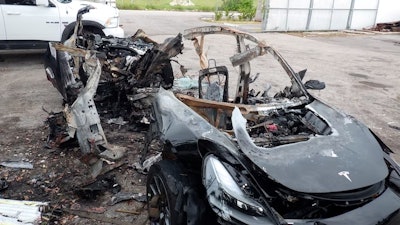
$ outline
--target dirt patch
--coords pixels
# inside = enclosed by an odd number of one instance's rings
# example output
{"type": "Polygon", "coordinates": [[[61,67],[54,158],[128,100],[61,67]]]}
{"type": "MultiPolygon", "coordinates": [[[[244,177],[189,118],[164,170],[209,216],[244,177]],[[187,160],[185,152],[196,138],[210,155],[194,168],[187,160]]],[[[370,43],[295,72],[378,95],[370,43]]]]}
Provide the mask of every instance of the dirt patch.
{"type": "MultiPolygon", "coordinates": [[[[54,224],[56,220],[60,224],[146,224],[147,216],[145,204],[132,200],[126,201],[110,206],[109,202],[114,194],[111,188],[100,191],[97,196],[93,197],[87,192],[88,198],[86,199],[77,191],[94,181],[90,174],[90,168],[78,147],[73,146],[61,149],[48,149],[44,147],[47,136],[47,127],[43,125],[33,131],[19,128],[5,129],[0,129],[0,153],[2,157],[0,161],[21,161],[33,164],[33,169],[24,169],[0,167],[0,178],[8,183],[8,188],[0,192],[0,197],[10,199],[43,201],[50,202],[51,207],[50,214],[55,215],[55,221],[46,224],[54,224]],[[100,210],[103,215],[98,215],[100,210]]],[[[96,180],[104,178],[112,179],[121,187],[120,191],[126,193],[138,193],[145,194],[145,188],[146,176],[136,172],[133,167],[133,163],[138,161],[138,156],[143,144],[144,134],[140,132],[132,132],[130,126],[122,127],[115,125],[105,125],[106,134],[110,143],[117,143],[129,149],[125,157],[114,164],[104,163],[104,168],[111,170],[100,177],[96,180]],[[113,169],[115,165],[119,166],[113,169]]]]}

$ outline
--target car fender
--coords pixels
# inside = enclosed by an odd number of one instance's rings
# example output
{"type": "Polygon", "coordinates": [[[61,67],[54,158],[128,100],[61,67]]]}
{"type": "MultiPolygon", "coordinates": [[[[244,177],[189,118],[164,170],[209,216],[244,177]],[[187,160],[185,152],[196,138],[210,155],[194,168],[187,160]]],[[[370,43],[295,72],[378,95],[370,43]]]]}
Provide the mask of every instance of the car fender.
{"type": "Polygon", "coordinates": [[[222,145],[211,140],[207,139],[200,139],[198,142],[198,150],[201,157],[204,158],[206,155],[210,153],[216,155],[232,164],[240,163],[239,162],[237,158],[237,157],[241,157],[239,155],[235,154],[237,156],[236,157],[232,155],[235,153],[237,153],[237,149],[233,149],[229,150],[230,147],[226,145],[222,145]]]}

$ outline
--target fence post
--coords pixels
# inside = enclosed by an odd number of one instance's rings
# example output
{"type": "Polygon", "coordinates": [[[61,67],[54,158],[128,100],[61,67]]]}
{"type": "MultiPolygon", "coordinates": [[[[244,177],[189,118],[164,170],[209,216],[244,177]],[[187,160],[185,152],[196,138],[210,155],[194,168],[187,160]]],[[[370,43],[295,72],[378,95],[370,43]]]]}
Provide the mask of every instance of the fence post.
{"type": "Polygon", "coordinates": [[[351,4],[349,13],[347,23],[346,29],[350,29],[351,27],[352,19],[353,15],[354,7],[355,0],[351,0],[351,4]]]}
{"type": "Polygon", "coordinates": [[[306,27],[306,31],[310,30],[309,29],[310,23],[312,18],[313,6],[314,0],[310,0],[308,15],[306,27]]]}
{"type": "Polygon", "coordinates": [[[264,7],[263,17],[261,25],[261,29],[262,31],[266,31],[267,29],[268,18],[269,10],[269,0],[265,0],[264,3],[265,4],[264,7]]]}
{"type": "Polygon", "coordinates": [[[373,27],[375,27],[377,22],[377,16],[379,8],[380,0],[377,0],[377,3],[375,15],[373,27]]]}

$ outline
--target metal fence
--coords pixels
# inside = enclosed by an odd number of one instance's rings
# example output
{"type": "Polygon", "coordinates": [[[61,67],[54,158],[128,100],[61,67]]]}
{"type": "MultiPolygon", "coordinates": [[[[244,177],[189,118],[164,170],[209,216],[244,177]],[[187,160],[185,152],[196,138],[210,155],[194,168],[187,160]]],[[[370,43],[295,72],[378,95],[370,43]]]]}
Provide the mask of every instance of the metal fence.
{"type": "Polygon", "coordinates": [[[360,29],[373,26],[375,25],[378,8],[379,4],[379,0],[266,0],[265,5],[265,11],[262,24],[262,30],[267,31],[302,31],[325,30],[360,29]]]}

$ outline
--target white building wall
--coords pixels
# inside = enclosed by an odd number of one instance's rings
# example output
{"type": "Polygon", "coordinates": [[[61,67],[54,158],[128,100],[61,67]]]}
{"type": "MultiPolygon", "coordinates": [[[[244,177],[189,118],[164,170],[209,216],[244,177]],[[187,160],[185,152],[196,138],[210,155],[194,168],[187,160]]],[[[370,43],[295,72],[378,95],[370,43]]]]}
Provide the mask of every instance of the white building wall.
{"type": "Polygon", "coordinates": [[[262,29],[270,31],[292,31],[315,30],[332,30],[355,29],[362,29],[374,27],[376,23],[383,22],[391,22],[400,20],[400,0],[266,0],[266,5],[267,11],[263,19],[262,29]]]}
{"type": "Polygon", "coordinates": [[[400,21],[400,1],[398,0],[380,0],[377,16],[377,18],[376,22],[379,23],[389,22],[400,21]]]}

